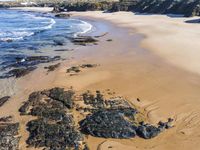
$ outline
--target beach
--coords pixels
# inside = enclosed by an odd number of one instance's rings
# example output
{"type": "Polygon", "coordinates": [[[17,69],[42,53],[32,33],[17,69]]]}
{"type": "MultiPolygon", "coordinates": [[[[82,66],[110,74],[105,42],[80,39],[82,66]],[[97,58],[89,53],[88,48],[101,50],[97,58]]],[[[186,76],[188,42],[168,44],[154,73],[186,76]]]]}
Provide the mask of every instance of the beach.
{"type": "Polygon", "coordinates": [[[117,150],[125,149],[129,150],[143,150],[147,149],[158,150],[165,150],[169,149],[180,150],[197,150],[200,145],[199,140],[200,116],[200,91],[200,63],[198,50],[200,46],[199,40],[200,28],[197,24],[187,23],[185,21],[198,18],[189,18],[160,15],[154,15],[134,14],[130,12],[104,13],[100,12],[70,12],[73,18],[81,19],[90,23],[95,27],[94,31],[87,34],[94,36],[100,35],[103,33],[108,33],[104,36],[100,37],[97,45],[79,46],[75,46],[73,51],[68,52],[68,58],[61,62],[60,67],[54,71],[47,74],[43,64],[29,74],[15,81],[15,89],[11,98],[6,104],[1,107],[0,116],[12,115],[15,121],[20,122],[20,129],[19,133],[21,137],[19,148],[22,150],[36,149],[37,148],[26,147],[26,140],[28,136],[28,131],[26,131],[26,123],[33,118],[26,116],[20,116],[18,110],[22,103],[28,99],[29,94],[33,92],[56,87],[61,87],[67,89],[71,86],[78,94],[88,90],[94,91],[98,90],[103,91],[109,90],[115,93],[114,95],[125,97],[132,104],[142,112],[149,123],[154,124],[160,121],[164,121],[168,118],[174,118],[174,126],[152,139],[147,140],[136,137],[137,138],[118,140],[120,139],[108,139],[89,136],[86,140],[90,149],[93,150],[97,149],[102,150],[112,149],[117,150]],[[97,67],[89,69],[84,69],[76,75],[72,76],[66,73],[66,69],[72,66],[80,65],[83,64],[97,64],[97,67]]]}

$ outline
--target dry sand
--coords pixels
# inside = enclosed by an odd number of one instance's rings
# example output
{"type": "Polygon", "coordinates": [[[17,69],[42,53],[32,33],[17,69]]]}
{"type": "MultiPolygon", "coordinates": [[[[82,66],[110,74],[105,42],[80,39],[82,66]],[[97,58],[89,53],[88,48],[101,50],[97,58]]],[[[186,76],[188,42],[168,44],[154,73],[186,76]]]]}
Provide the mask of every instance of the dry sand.
{"type": "Polygon", "coordinates": [[[22,102],[26,100],[29,94],[33,91],[40,90],[57,86],[66,88],[73,86],[78,93],[87,90],[103,90],[110,89],[120,95],[124,96],[145,113],[150,123],[156,123],[161,120],[165,121],[167,118],[171,117],[175,119],[175,127],[164,132],[155,138],[148,140],[137,138],[126,140],[104,139],[89,136],[87,141],[91,150],[108,150],[106,149],[120,150],[124,149],[131,150],[189,150],[200,150],[200,86],[200,67],[198,47],[200,46],[198,39],[200,35],[200,27],[196,24],[187,24],[183,22],[189,18],[174,18],[161,15],[135,15],[129,12],[108,13],[94,12],[86,12],[76,13],[72,13],[77,17],[83,18],[94,24],[97,30],[103,29],[109,31],[109,34],[101,38],[98,45],[77,48],[72,55],[75,58],[64,62],[59,69],[47,75],[43,69],[39,69],[21,79],[16,82],[20,89],[13,98],[1,108],[0,115],[10,114],[14,116],[16,121],[20,121],[21,125],[20,135],[23,135],[20,146],[20,150],[31,149],[26,147],[25,140],[28,134],[25,129],[25,125],[28,120],[28,117],[20,117],[17,111],[22,102]],[[90,63],[101,64],[98,67],[82,71],[78,76],[69,76],[66,72],[66,68],[70,66],[84,63],[90,63]],[[136,101],[136,98],[141,98],[140,102],[136,101]],[[112,38],[111,42],[105,41],[112,38]],[[144,34],[139,35],[135,32],[144,34]]]}

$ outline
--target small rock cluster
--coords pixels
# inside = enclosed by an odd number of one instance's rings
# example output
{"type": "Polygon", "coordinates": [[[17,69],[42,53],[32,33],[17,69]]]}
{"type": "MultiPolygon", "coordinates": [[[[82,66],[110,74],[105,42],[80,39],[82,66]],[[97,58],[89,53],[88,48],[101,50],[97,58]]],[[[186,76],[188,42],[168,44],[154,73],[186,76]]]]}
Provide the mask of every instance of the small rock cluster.
{"type": "Polygon", "coordinates": [[[59,56],[52,57],[46,56],[15,56],[17,57],[12,57],[11,61],[5,62],[3,62],[0,66],[2,66],[2,71],[6,71],[2,76],[1,74],[0,78],[8,78],[12,77],[19,78],[28,74],[37,68],[36,66],[39,64],[43,63],[47,63],[57,61],[61,59],[61,57],[59,56]]]}
{"type": "Polygon", "coordinates": [[[77,66],[73,66],[69,68],[68,68],[66,72],[69,73],[77,73],[81,72],[81,69],[88,68],[93,68],[97,66],[97,64],[84,64],[77,66]]]}
{"type": "Polygon", "coordinates": [[[55,150],[60,150],[70,148],[78,148],[82,140],[82,136],[80,132],[76,129],[73,117],[70,113],[70,109],[73,108],[73,100],[74,92],[71,90],[65,91],[61,88],[55,88],[39,92],[35,92],[30,95],[28,101],[23,104],[19,110],[22,115],[28,115],[37,116],[38,118],[27,123],[28,131],[31,133],[27,141],[28,145],[36,147],[44,147],[55,150]]]}
{"type": "Polygon", "coordinates": [[[19,125],[19,123],[11,123],[11,116],[7,116],[9,117],[4,117],[0,118],[0,149],[3,150],[18,150],[19,146],[19,142],[20,138],[18,135],[19,125]]]}
{"type": "Polygon", "coordinates": [[[60,63],[56,63],[58,64],[48,66],[46,67],[43,68],[48,70],[46,71],[48,72],[55,71],[58,67],[59,69],[60,63]]]}

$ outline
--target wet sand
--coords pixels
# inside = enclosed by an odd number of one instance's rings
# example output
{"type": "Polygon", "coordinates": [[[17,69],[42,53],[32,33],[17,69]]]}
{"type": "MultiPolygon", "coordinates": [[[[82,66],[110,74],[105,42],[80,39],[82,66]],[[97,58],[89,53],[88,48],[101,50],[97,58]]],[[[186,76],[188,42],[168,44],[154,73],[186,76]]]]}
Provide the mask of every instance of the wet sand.
{"type": "MultiPolygon", "coordinates": [[[[125,97],[142,111],[150,123],[156,124],[160,120],[165,121],[170,117],[175,119],[175,127],[165,131],[155,138],[148,140],[137,138],[126,140],[120,140],[96,138],[89,136],[87,140],[90,149],[95,150],[95,149],[106,150],[111,146],[113,150],[119,150],[123,149],[132,150],[144,150],[148,149],[157,150],[166,150],[170,149],[175,150],[197,150],[200,146],[199,142],[200,138],[199,130],[200,126],[200,91],[200,77],[198,73],[189,69],[181,67],[176,59],[172,59],[176,64],[169,62],[163,55],[152,50],[149,45],[145,45],[145,41],[151,41],[151,37],[145,39],[145,28],[138,29],[128,23],[133,20],[127,19],[127,23],[124,22],[126,14],[122,21],[116,21],[116,14],[101,14],[99,11],[93,14],[89,13],[75,13],[76,17],[84,19],[92,23],[95,27],[97,32],[92,32],[93,35],[101,33],[108,32],[106,36],[99,38],[98,45],[87,46],[83,47],[76,47],[76,51],[70,52],[70,59],[63,62],[59,69],[46,75],[46,71],[41,67],[32,73],[16,81],[18,91],[1,109],[0,116],[13,115],[15,120],[20,122],[21,126],[20,133],[22,137],[20,145],[21,150],[34,148],[26,148],[25,141],[29,134],[25,129],[25,124],[32,118],[26,117],[20,117],[18,110],[23,101],[27,100],[28,96],[31,92],[50,88],[58,86],[59,87],[69,88],[71,86],[78,92],[89,90],[104,90],[109,89],[122,96],[125,97]],[[83,63],[99,64],[98,67],[84,70],[75,76],[71,76],[65,72],[69,66],[84,64],[83,63]],[[140,98],[140,103],[135,99],[140,98]],[[113,39],[109,43],[107,39],[113,39]]],[[[157,48],[164,49],[163,45],[157,43],[157,48]]],[[[162,34],[168,34],[168,31],[163,30],[162,34]]],[[[141,22],[134,20],[137,24],[147,22],[141,22]]],[[[166,19],[167,22],[176,18],[166,19]]],[[[174,51],[179,51],[178,45],[174,51]]],[[[154,47],[154,43],[148,43],[154,47]]],[[[171,39],[166,43],[170,44],[171,39]]],[[[174,33],[174,38],[177,36],[174,33]]],[[[153,16],[148,16],[152,18],[153,16]]]]}

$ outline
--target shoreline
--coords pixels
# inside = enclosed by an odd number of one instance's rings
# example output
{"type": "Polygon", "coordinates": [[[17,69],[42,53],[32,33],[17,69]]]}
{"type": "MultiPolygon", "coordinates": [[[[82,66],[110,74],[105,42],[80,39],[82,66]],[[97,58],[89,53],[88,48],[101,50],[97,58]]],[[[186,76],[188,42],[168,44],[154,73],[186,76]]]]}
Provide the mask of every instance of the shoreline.
{"type": "MultiPolygon", "coordinates": [[[[156,50],[152,51],[153,46],[147,50],[148,44],[147,39],[152,38],[137,34],[143,30],[134,28],[129,17],[126,18],[126,14],[121,22],[114,17],[122,13],[104,14],[97,12],[94,14],[81,12],[81,13],[72,12],[76,17],[88,20],[95,25],[97,29],[109,30],[109,34],[101,38],[97,45],[81,47],[78,47],[77,50],[71,53],[73,59],[64,61],[59,69],[47,75],[42,67],[32,73],[18,80],[17,84],[21,86],[21,91],[15,95],[12,99],[1,108],[1,115],[10,114],[15,115],[14,119],[19,120],[23,128],[20,132],[23,136],[20,145],[20,149],[31,149],[26,147],[25,140],[28,135],[25,126],[27,121],[27,117],[20,117],[18,110],[23,101],[27,100],[28,95],[34,91],[52,88],[57,86],[65,88],[72,86],[78,92],[89,90],[103,90],[110,89],[121,96],[125,96],[132,103],[145,112],[150,123],[155,123],[161,120],[171,117],[175,118],[175,127],[169,130],[155,138],[150,140],[145,140],[137,138],[129,140],[120,140],[96,138],[89,136],[88,141],[89,146],[92,150],[97,148],[100,143],[104,142],[101,146],[102,150],[106,149],[111,146],[115,149],[120,149],[125,148],[128,150],[141,150],[145,149],[164,150],[168,149],[185,150],[189,148],[193,150],[200,146],[198,142],[199,136],[193,136],[199,129],[198,124],[200,111],[199,107],[200,89],[200,76],[187,68],[182,69],[180,65],[169,64],[165,57],[163,58],[156,50]],[[84,71],[75,76],[70,76],[66,74],[66,68],[75,65],[79,65],[84,63],[99,64],[99,66],[93,69],[84,71]],[[140,103],[135,99],[141,98],[140,103]],[[113,39],[109,43],[107,39],[113,39]],[[37,81],[35,80],[37,76],[37,81]]],[[[148,29],[143,33],[149,33],[148,29]]],[[[162,44],[157,46],[161,48],[162,44]]]]}

